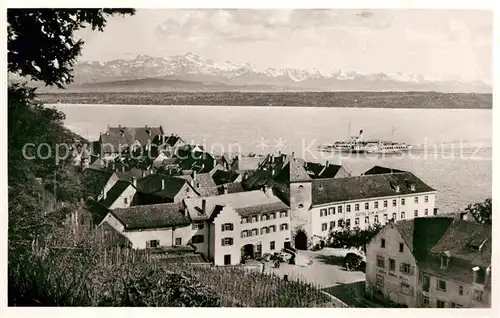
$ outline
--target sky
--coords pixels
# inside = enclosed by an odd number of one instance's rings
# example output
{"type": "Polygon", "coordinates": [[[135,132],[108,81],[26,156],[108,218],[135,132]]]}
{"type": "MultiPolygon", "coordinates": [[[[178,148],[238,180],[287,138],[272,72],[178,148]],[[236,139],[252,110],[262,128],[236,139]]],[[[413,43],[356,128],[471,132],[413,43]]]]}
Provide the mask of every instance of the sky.
{"type": "Polygon", "coordinates": [[[288,10],[240,9],[224,10],[208,9],[138,9],[135,16],[111,17],[103,33],[83,29],[76,34],[85,41],[82,60],[106,61],[116,59],[132,59],[139,55],[164,57],[194,52],[204,59],[252,64],[259,68],[279,68],[319,69],[324,72],[344,70],[371,73],[380,72],[423,75],[432,78],[492,82],[492,33],[493,17],[491,11],[467,10],[331,10],[307,9],[288,10]]]}

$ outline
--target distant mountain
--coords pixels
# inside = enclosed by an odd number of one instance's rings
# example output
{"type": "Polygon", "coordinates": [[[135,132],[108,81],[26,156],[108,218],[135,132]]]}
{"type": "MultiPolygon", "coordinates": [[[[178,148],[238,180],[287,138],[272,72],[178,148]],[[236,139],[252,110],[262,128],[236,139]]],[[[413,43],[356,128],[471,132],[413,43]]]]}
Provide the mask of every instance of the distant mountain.
{"type": "Polygon", "coordinates": [[[491,93],[492,89],[490,85],[481,81],[469,82],[434,79],[422,76],[384,73],[369,74],[341,71],[330,73],[326,73],[315,70],[269,68],[260,70],[248,63],[218,62],[203,59],[195,53],[188,53],[184,55],[168,57],[153,57],[145,55],[140,55],[131,60],[114,60],[106,62],[81,62],[74,67],[75,83],[67,87],[68,91],[160,91],[235,91],[239,90],[248,91],[411,91],[466,92],[491,93]]]}

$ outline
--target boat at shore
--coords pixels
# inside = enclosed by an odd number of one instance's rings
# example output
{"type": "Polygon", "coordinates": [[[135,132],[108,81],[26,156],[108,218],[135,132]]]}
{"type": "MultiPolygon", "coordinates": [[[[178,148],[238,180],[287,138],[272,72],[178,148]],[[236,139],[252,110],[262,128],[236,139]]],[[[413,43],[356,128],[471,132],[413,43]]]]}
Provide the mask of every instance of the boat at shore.
{"type": "Polygon", "coordinates": [[[322,152],[330,152],[353,153],[360,154],[364,153],[373,154],[394,154],[406,152],[410,150],[412,146],[406,143],[373,139],[371,140],[363,140],[363,130],[361,130],[358,136],[353,136],[348,140],[336,141],[332,144],[323,144],[318,147],[318,150],[322,152]]]}

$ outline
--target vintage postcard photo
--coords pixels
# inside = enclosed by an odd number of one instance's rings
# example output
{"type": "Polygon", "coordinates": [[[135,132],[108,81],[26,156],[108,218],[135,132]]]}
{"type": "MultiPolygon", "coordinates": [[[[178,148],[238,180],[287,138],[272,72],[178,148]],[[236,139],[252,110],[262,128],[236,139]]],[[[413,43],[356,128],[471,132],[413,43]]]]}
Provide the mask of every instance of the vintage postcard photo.
{"type": "Polygon", "coordinates": [[[6,10],[7,48],[8,217],[7,306],[156,307],[492,308],[493,11],[470,9],[315,9],[117,8],[10,8],[6,10]]]}

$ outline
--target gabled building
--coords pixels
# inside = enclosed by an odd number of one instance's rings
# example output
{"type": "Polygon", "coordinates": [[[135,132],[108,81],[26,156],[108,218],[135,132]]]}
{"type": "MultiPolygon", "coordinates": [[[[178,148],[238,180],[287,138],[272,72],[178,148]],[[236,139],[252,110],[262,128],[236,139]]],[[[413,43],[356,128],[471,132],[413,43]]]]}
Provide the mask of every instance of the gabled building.
{"type": "Polygon", "coordinates": [[[491,227],[463,220],[446,217],[427,217],[387,224],[371,241],[367,247],[366,291],[368,296],[412,307],[457,308],[464,307],[491,307],[491,227]]]}
{"type": "Polygon", "coordinates": [[[246,257],[254,258],[267,253],[279,252],[283,248],[291,245],[290,230],[290,216],[288,206],[272,193],[272,189],[267,188],[265,191],[261,190],[221,195],[204,198],[188,199],[184,201],[187,213],[193,222],[192,233],[192,243],[217,265],[233,265],[238,264],[246,257]]]}
{"type": "Polygon", "coordinates": [[[137,187],[138,191],[137,196],[137,205],[168,203],[177,203],[182,201],[183,199],[188,198],[198,197],[199,195],[187,180],[170,176],[155,174],[151,174],[137,181],[137,187]]]}
{"type": "Polygon", "coordinates": [[[108,127],[108,130],[104,133],[99,135],[98,146],[96,150],[101,156],[101,158],[105,159],[109,158],[110,159],[114,158],[125,151],[129,151],[139,147],[151,144],[156,135],[162,135],[163,131],[162,127],[150,127],[146,126],[142,127],[131,127],[119,126],[117,127],[108,127]]]}
{"type": "Polygon", "coordinates": [[[130,247],[139,249],[163,247],[180,246],[185,245],[190,238],[191,220],[183,212],[183,205],[181,201],[180,203],[172,203],[138,206],[115,209],[109,212],[100,225],[100,226],[110,226],[132,243],[130,247]]]}
{"type": "Polygon", "coordinates": [[[123,180],[118,180],[114,185],[103,197],[100,201],[101,204],[109,209],[126,208],[131,206],[137,191],[136,187],[138,183],[134,177],[131,182],[123,180]]]}

